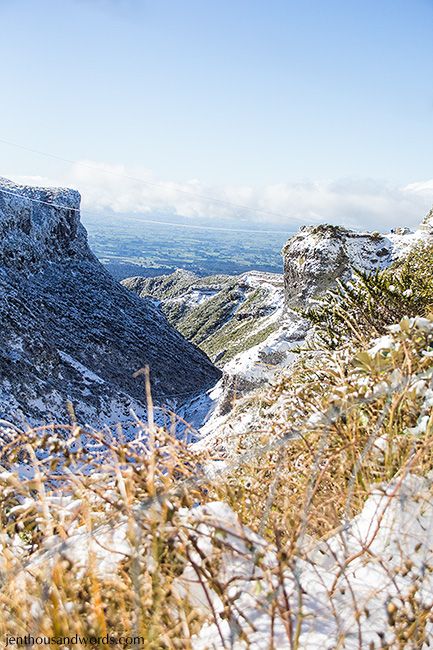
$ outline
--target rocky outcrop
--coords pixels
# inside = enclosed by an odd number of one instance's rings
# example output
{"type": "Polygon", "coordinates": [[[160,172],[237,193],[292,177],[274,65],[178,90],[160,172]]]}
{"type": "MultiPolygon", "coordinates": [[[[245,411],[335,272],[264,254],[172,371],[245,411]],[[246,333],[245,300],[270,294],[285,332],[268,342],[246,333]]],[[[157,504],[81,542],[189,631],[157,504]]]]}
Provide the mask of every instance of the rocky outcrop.
{"type": "Polygon", "coordinates": [[[0,179],[0,266],[21,271],[26,274],[36,271],[50,262],[60,262],[66,259],[97,260],[88,247],[86,231],[80,222],[80,194],[76,191],[68,189],[37,188],[17,185],[5,179],[0,179]]]}
{"type": "Polygon", "coordinates": [[[131,408],[144,410],[144,377],[133,375],[146,365],[150,366],[154,398],[161,401],[175,394],[180,401],[214,384],[220,375],[204,353],[186,340],[170,326],[161,311],[148,300],[142,300],[121,286],[105,271],[88,246],[86,232],[80,221],[80,195],[75,191],[25,187],[0,179],[0,418],[32,422],[63,421],[70,416],[66,403],[72,403],[78,420],[91,422],[95,426],[128,418],[131,408]]]}
{"type": "Polygon", "coordinates": [[[356,232],[339,226],[323,225],[302,227],[299,232],[289,239],[282,252],[284,260],[284,277],[286,304],[293,308],[305,306],[306,302],[335,285],[337,279],[348,279],[355,270],[368,272],[387,267],[396,259],[404,254],[418,242],[431,237],[428,215],[419,230],[413,232],[407,228],[400,228],[383,235],[378,232],[356,232]]]}
{"type": "Polygon", "coordinates": [[[388,266],[392,257],[392,243],[379,233],[358,233],[339,226],[325,225],[302,227],[299,232],[289,239],[283,250],[284,264],[284,275],[286,298],[288,305],[292,307],[298,307],[304,305],[306,300],[318,295],[333,285],[338,278],[343,278],[348,275],[353,267],[362,270],[367,270],[388,266]]]}

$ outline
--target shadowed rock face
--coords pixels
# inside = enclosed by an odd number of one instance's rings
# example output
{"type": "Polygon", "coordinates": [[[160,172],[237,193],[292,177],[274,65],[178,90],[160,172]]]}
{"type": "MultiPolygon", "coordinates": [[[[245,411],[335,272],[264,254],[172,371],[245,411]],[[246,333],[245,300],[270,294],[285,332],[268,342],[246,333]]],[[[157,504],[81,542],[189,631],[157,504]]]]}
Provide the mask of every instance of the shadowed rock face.
{"type": "Polygon", "coordinates": [[[80,222],[78,192],[60,189],[27,188],[0,178],[0,417],[15,421],[65,421],[67,415],[66,402],[73,402],[78,419],[96,425],[104,421],[112,422],[126,418],[130,409],[143,410],[144,388],[143,377],[134,378],[132,374],[146,365],[150,366],[154,396],[158,401],[174,395],[181,400],[214,384],[221,374],[203,353],[170,326],[159,309],[121,286],[107,273],[88,247],[86,231],[80,222]]]}

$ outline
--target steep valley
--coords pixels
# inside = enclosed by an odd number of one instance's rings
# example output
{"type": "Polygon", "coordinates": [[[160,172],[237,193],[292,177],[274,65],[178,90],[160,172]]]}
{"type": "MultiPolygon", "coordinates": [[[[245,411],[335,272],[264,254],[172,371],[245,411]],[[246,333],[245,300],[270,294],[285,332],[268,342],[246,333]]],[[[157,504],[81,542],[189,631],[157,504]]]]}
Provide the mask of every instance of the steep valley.
{"type": "Polygon", "coordinates": [[[88,247],[86,233],[80,222],[80,195],[73,190],[30,188],[0,180],[0,309],[1,329],[0,366],[0,418],[19,424],[79,421],[96,427],[131,419],[131,410],[144,416],[146,408],[144,376],[136,373],[149,365],[154,399],[158,401],[174,395],[185,398],[212,386],[221,374],[206,355],[169,325],[163,314],[148,300],[141,300],[118,284],[101,265],[88,247]]]}

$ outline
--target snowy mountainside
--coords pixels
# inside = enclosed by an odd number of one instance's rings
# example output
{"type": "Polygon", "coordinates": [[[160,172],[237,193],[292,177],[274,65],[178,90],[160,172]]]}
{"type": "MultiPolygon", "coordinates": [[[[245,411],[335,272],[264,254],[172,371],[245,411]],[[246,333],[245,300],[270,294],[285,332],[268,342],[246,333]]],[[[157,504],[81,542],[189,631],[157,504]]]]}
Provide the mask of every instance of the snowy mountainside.
{"type": "Polygon", "coordinates": [[[249,272],[236,276],[217,275],[203,278],[185,270],[178,270],[172,274],[151,278],[134,277],[123,280],[121,284],[142,297],[154,299],[162,309],[171,324],[177,328],[184,336],[204,350],[215,363],[221,367],[240,353],[265,340],[271,332],[278,328],[284,304],[284,294],[283,279],[279,274],[259,272],[249,272]]]}
{"type": "Polygon", "coordinates": [[[96,426],[131,419],[131,409],[144,413],[144,379],[133,374],[146,365],[150,365],[154,397],[160,399],[172,394],[188,395],[204,390],[216,382],[220,374],[203,352],[187,341],[169,325],[162,313],[149,301],[140,300],[117,283],[100,264],[88,246],[86,232],[80,221],[80,197],[77,191],[65,189],[28,188],[0,179],[0,318],[2,325],[0,337],[0,417],[18,424],[70,420],[72,406],[78,421],[96,426]]]}
{"type": "Polygon", "coordinates": [[[360,233],[329,225],[305,227],[289,239],[282,252],[284,260],[284,290],[285,304],[276,317],[277,327],[263,341],[241,352],[223,366],[223,378],[212,393],[212,407],[201,429],[204,445],[218,446],[225,437],[224,431],[236,434],[264,426],[259,410],[264,398],[264,390],[274,378],[290,372],[290,367],[298,357],[295,351],[308,341],[312,331],[310,325],[300,314],[298,308],[303,309],[335,285],[338,279],[349,279],[354,269],[368,272],[385,268],[395,261],[405,256],[416,244],[433,240],[432,222],[433,214],[429,214],[415,232],[402,227],[384,235],[377,233],[360,233]]]}
{"type": "MultiPolygon", "coordinates": [[[[401,228],[387,234],[350,231],[345,228],[328,225],[302,227],[299,232],[289,239],[282,252],[284,263],[284,275],[258,272],[245,273],[238,276],[210,276],[202,278],[188,271],[178,270],[172,274],[153,278],[134,277],[123,280],[123,285],[143,298],[150,298],[160,307],[170,322],[187,338],[203,349],[217,365],[223,368],[222,393],[235,392],[239,396],[268,381],[277,373],[288,367],[294,358],[293,350],[303,343],[308,334],[309,326],[295,309],[304,307],[334,285],[339,278],[348,278],[354,269],[368,271],[385,268],[408,251],[418,242],[430,238],[429,221],[427,218],[417,232],[401,228]]],[[[228,411],[227,394],[224,399],[224,411],[228,411]]]]}
{"type": "MultiPolygon", "coordinates": [[[[433,631],[432,477],[433,319],[424,311],[389,322],[385,334],[367,339],[356,350],[345,344],[339,349],[302,352],[302,363],[293,368],[294,350],[312,331],[292,305],[307,306],[353,268],[382,269],[406,253],[417,241],[431,240],[430,219],[415,233],[399,232],[383,236],[336,231],[328,227],[305,229],[285,246],[286,288],[282,289],[283,278],[259,274],[205,280],[179,273],[155,281],[155,293],[138,298],[103,275],[90,252],[67,239],[51,247],[45,233],[50,214],[43,216],[44,229],[32,237],[42,219],[28,220],[23,212],[28,245],[13,258],[14,244],[9,244],[0,270],[5,346],[1,356],[2,388],[9,409],[50,409],[46,396],[52,379],[61,399],[80,396],[88,417],[106,416],[100,405],[120,398],[119,386],[127,386],[128,369],[119,365],[127,345],[155,344],[161,357],[155,392],[176,372],[185,384],[188,372],[198,388],[190,400],[165,392],[164,403],[174,399],[177,413],[202,431],[204,438],[193,446],[174,439],[170,427],[156,429],[151,421],[139,425],[140,435],[124,444],[122,437],[108,442],[112,465],[95,466],[93,454],[79,453],[86,472],[63,472],[52,481],[52,456],[39,455],[38,473],[23,480],[22,468],[16,467],[16,449],[45,451],[45,440],[24,431],[4,447],[0,482],[3,487],[0,562],[8,597],[3,600],[8,620],[22,614],[22,628],[43,630],[63,612],[66,629],[78,621],[93,634],[95,620],[115,621],[119,610],[127,632],[137,630],[137,613],[152,625],[142,627],[150,649],[162,638],[175,647],[181,636],[193,650],[293,648],[303,649],[430,648],[433,631]],[[195,336],[204,335],[202,344],[221,345],[222,380],[205,356],[172,330],[162,313],[167,306],[182,313],[195,336]],[[215,320],[200,313],[219,294],[215,320]],[[33,403],[23,403],[20,380],[27,394],[38,389],[33,403]],[[220,328],[211,329],[223,313],[227,316],[220,328]],[[55,585],[54,598],[47,598],[49,581],[55,585]],[[254,334],[269,327],[269,332],[254,342],[254,334]],[[91,357],[104,344],[105,357],[91,357]],[[227,285],[232,296],[224,313],[227,285]],[[116,367],[103,367],[112,354],[116,367]],[[82,587],[89,582],[97,597],[82,587]],[[39,244],[47,249],[38,257],[39,244]],[[226,338],[217,337],[227,327],[226,338]]],[[[425,263],[416,280],[428,286],[427,299],[433,295],[430,256],[421,251],[425,263]]],[[[51,438],[77,471],[75,455],[69,453],[71,440],[51,438]]],[[[5,221],[5,241],[20,242],[17,221],[5,221]]],[[[65,225],[49,232],[63,234],[65,225]]],[[[415,285],[415,271],[408,280],[415,285]]]]}
{"type": "Polygon", "coordinates": [[[223,371],[223,376],[215,387],[201,396],[195,396],[181,407],[174,403],[173,408],[205,434],[231,410],[233,401],[267,382],[277,372],[288,366],[293,359],[292,348],[297,347],[307,333],[307,323],[295,313],[285,309],[285,296],[282,276],[278,274],[258,272],[249,272],[236,276],[212,276],[201,278],[190,272],[179,270],[172,274],[149,279],[138,277],[123,280],[122,284],[142,297],[153,300],[161,307],[168,319],[184,335],[203,349],[223,371]]]}

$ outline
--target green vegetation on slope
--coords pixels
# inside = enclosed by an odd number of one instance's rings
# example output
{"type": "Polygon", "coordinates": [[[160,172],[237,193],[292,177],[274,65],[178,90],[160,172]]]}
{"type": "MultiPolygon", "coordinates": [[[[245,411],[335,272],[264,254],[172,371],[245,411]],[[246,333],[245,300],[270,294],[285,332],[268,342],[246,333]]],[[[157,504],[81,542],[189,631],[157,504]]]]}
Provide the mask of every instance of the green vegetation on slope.
{"type": "MultiPolygon", "coordinates": [[[[171,275],[144,280],[140,278],[130,278],[123,283],[142,297],[151,297],[160,301],[162,308],[170,323],[174,326],[189,340],[198,346],[221,366],[236,355],[265,340],[278,326],[278,319],[274,320],[269,318],[280,305],[270,304],[269,288],[252,286],[243,276],[214,276],[199,278],[193,274],[177,271],[171,275]],[[194,300],[194,294],[200,294],[201,300],[194,300]]],[[[282,305],[282,281],[279,276],[269,276],[269,282],[273,281],[276,287],[280,287],[282,305]]]]}
{"type": "Polygon", "coordinates": [[[336,349],[346,341],[353,340],[360,343],[372,337],[385,333],[389,325],[398,321],[405,316],[424,316],[431,313],[433,305],[433,245],[421,243],[406,257],[387,269],[370,274],[357,272],[353,281],[339,281],[336,289],[328,292],[318,301],[318,305],[304,311],[303,315],[315,325],[318,338],[327,348],[336,349]]]}

